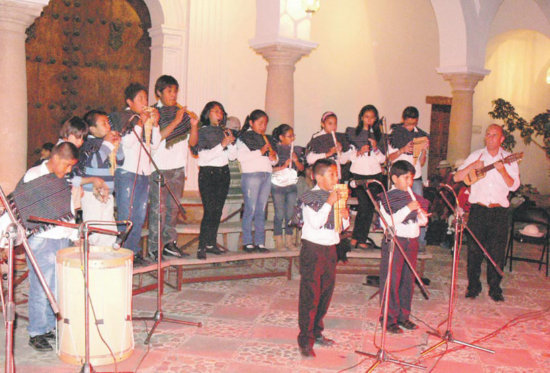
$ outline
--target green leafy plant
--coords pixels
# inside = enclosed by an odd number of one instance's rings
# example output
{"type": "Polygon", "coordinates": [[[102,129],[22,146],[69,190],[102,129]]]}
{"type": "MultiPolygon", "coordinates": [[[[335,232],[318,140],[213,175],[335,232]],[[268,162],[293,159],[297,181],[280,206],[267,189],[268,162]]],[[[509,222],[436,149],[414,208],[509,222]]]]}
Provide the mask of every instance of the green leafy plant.
{"type": "Polygon", "coordinates": [[[501,98],[492,101],[493,109],[489,114],[491,118],[504,121],[503,129],[506,138],[502,146],[507,150],[512,151],[516,144],[514,133],[518,131],[525,144],[534,144],[545,151],[546,156],[550,158],[550,110],[537,115],[529,122],[519,116],[511,103],[501,98]],[[539,135],[543,139],[541,144],[538,139],[539,135]]]}

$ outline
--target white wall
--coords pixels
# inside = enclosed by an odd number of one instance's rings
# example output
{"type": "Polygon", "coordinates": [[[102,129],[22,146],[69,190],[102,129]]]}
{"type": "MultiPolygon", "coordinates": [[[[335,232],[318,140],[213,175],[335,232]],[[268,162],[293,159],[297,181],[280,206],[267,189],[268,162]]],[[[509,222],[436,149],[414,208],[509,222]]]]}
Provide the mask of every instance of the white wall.
{"type": "MultiPolygon", "coordinates": [[[[298,142],[304,145],[318,128],[321,115],[326,109],[337,112],[341,129],[356,124],[358,112],[363,105],[373,103],[390,123],[399,121],[403,108],[409,105],[417,106],[421,113],[420,127],[429,128],[430,106],[424,103],[427,95],[450,95],[450,88],[435,71],[438,64],[438,32],[432,8],[428,0],[390,1],[340,0],[323,0],[320,11],[312,16],[311,41],[319,43],[319,47],[296,64],[295,77],[295,119],[298,142]]],[[[237,115],[241,120],[254,109],[264,107],[266,75],[266,62],[248,46],[248,40],[255,35],[256,0],[203,0],[191,2],[191,21],[187,104],[198,113],[207,101],[213,99],[221,101],[230,115],[237,115]]],[[[270,129],[279,123],[270,123],[270,129]]]]}
{"type": "Polygon", "coordinates": [[[263,109],[265,104],[266,70],[266,64],[261,56],[256,54],[248,45],[248,40],[254,36],[256,19],[255,0],[203,0],[191,2],[190,25],[188,84],[186,101],[189,107],[199,114],[206,103],[212,100],[221,101],[229,115],[235,115],[242,121],[253,110],[257,108],[263,109]]]}
{"type": "Polygon", "coordinates": [[[321,114],[327,110],[335,111],[339,117],[339,129],[356,125],[358,112],[364,104],[374,104],[388,120],[388,124],[400,121],[402,110],[411,104],[420,110],[420,127],[428,129],[431,106],[424,103],[427,95],[450,95],[450,88],[435,71],[439,61],[437,25],[430,2],[426,0],[403,1],[323,0],[320,11],[312,17],[311,40],[319,43],[319,47],[297,64],[295,76],[296,113],[295,119],[298,141],[306,142],[314,131],[318,130],[321,114]]]}
{"type": "MultiPolygon", "coordinates": [[[[472,150],[483,146],[483,137],[486,127],[493,121],[487,113],[492,110],[491,101],[500,98],[507,100],[514,106],[519,115],[529,121],[536,115],[550,109],[550,86],[546,82],[546,72],[550,65],[550,25],[534,1],[509,1],[504,2],[497,14],[491,30],[491,37],[487,46],[486,67],[492,71],[477,87],[474,97],[474,124],[479,131],[472,136],[472,150]]],[[[525,151],[525,156],[520,165],[522,183],[535,185],[542,193],[550,193],[550,161],[542,150],[535,145],[525,146],[518,133],[516,137],[517,144],[514,151],[525,151]]]]}

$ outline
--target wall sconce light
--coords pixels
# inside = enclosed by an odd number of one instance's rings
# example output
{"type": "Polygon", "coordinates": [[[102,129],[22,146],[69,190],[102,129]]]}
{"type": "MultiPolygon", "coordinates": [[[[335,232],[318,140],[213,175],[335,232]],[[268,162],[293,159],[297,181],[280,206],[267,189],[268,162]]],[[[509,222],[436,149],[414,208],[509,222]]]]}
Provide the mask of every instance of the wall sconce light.
{"type": "Polygon", "coordinates": [[[320,0],[302,0],[304,8],[307,13],[314,13],[318,11],[320,7],[320,0]]]}
{"type": "Polygon", "coordinates": [[[546,83],[549,84],[550,84],[550,66],[547,71],[546,78],[546,83]]]}

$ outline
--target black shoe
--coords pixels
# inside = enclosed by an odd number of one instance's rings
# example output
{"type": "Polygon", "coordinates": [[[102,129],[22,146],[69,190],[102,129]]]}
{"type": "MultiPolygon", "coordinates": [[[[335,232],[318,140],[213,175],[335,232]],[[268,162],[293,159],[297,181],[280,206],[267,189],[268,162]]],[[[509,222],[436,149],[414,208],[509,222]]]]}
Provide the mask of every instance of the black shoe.
{"type": "Polygon", "coordinates": [[[498,302],[504,302],[505,299],[504,298],[501,292],[489,292],[489,295],[493,301],[498,302]]]}
{"type": "Polygon", "coordinates": [[[52,351],[53,349],[47,338],[43,335],[37,335],[39,336],[31,337],[29,339],[29,345],[34,349],[39,352],[52,351]]]}
{"type": "Polygon", "coordinates": [[[199,247],[197,253],[197,259],[205,260],[207,258],[206,253],[206,249],[203,247],[199,247]]]}
{"type": "Polygon", "coordinates": [[[330,347],[336,344],[336,343],[334,340],[327,338],[322,335],[319,337],[315,338],[315,344],[326,347],[330,347]]]}
{"type": "Polygon", "coordinates": [[[207,246],[206,248],[206,252],[211,253],[216,255],[220,255],[224,253],[222,250],[221,250],[216,246],[207,246]]]}
{"type": "Polygon", "coordinates": [[[156,251],[149,251],[148,254],[148,256],[153,262],[157,262],[158,260],[158,252],[156,251]]]}
{"type": "Polygon", "coordinates": [[[387,324],[386,330],[390,333],[395,334],[402,334],[403,332],[403,330],[399,327],[397,323],[387,324]]]}
{"type": "Polygon", "coordinates": [[[308,358],[312,358],[316,357],[316,355],[312,347],[311,346],[303,347],[300,346],[300,352],[303,357],[308,358]]]}
{"type": "Polygon", "coordinates": [[[149,264],[143,257],[141,254],[135,254],[134,257],[133,266],[136,267],[141,267],[145,266],[149,264]]]}
{"type": "Polygon", "coordinates": [[[480,294],[480,290],[476,290],[468,289],[465,296],[467,298],[475,298],[480,294]]]}
{"type": "Polygon", "coordinates": [[[177,246],[175,241],[173,241],[166,244],[163,249],[163,255],[170,255],[176,257],[185,257],[190,255],[184,252],[177,246]]]}
{"type": "Polygon", "coordinates": [[[51,331],[49,331],[49,332],[42,335],[44,337],[48,340],[54,340],[56,339],[55,330],[55,329],[51,331]]]}
{"type": "Polygon", "coordinates": [[[398,323],[397,324],[406,329],[410,330],[414,330],[418,329],[418,326],[413,322],[409,320],[404,320],[406,321],[398,321],[398,323]]]}
{"type": "Polygon", "coordinates": [[[263,244],[259,244],[261,245],[256,245],[256,249],[255,250],[260,253],[266,253],[270,252],[270,250],[266,248],[263,244]]]}
{"type": "Polygon", "coordinates": [[[246,245],[243,245],[243,251],[247,252],[248,253],[252,253],[256,251],[256,247],[254,245],[250,244],[246,245]]]}

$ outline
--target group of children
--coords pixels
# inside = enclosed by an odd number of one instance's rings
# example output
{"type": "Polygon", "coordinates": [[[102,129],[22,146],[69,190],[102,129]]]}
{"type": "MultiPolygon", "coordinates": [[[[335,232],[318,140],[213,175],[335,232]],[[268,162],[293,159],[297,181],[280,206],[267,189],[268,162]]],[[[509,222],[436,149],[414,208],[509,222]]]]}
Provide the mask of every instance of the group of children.
{"type": "MultiPolygon", "coordinates": [[[[388,157],[395,162],[389,175],[396,189],[408,192],[425,160],[425,156],[410,164],[411,142],[401,147],[384,143],[377,109],[370,104],[362,108],[358,117],[358,124],[344,133],[337,132],[338,119],[334,112],[322,114],[320,131],[313,135],[306,148],[295,145],[293,128],[286,124],[279,125],[270,136],[266,132],[269,116],[262,110],[253,110],[238,131],[226,128],[227,114],[222,104],[215,101],[208,102],[198,117],[177,104],[178,83],[172,76],[162,75],[155,84],[156,104],[149,106],[146,88],[138,83],[130,84],[125,90],[126,110],[109,114],[98,110],[89,111],[82,119],[75,117],[64,123],[60,141],[52,150],[50,158],[27,172],[24,180],[50,172],[70,179],[74,188],[82,186],[83,194],[73,193],[73,208],[80,199],[84,220],[113,221],[115,201],[118,221],[128,220],[133,223],[124,246],[134,251],[134,264],[144,261],[139,243],[147,213],[149,217],[149,251],[154,259],[163,254],[187,256],[177,245],[175,229],[179,207],[172,195],[181,196],[184,186],[188,150],[198,158],[200,194],[204,208],[197,257],[205,260],[207,253],[222,254],[215,241],[230,181],[229,161],[237,159],[240,166],[244,208],[242,219],[242,249],[246,252],[266,252],[265,237],[265,209],[270,194],[275,205],[274,240],[277,249],[296,249],[291,221],[297,207],[303,216],[302,243],[300,255],[299,346],[303,356],[314,356],[313,343],[328,346],[335,342],[322,335],[323,321],[333,293],[337,258],[335,246],[340,240],[340,229],[334,223],[335,185],[346,177],[345,165],[351,161],[351,176],[355,179],[382,179],[382,165],[388,157]],[[298,175],[305,172],[307,164],[315,184],[312,189],[298,197],[298,175]],[[159,253],[159,238],[164,245],[159,253]],[[185,127],[183,135],[177,133],[185,127]]],[[[408,319],[412,294],[412,273],[403,266],[403,260],[396,259],[390,297],[389,332],[400,332],[399,326],[409,329],[417,327],[408,319]]],[[[411,200],[395,209],[390,198],[390,206],[381,205],[387,213],[393,214],[399,238],[412,262],[416,261],[419,231],[416,212],[422,208],[419,202],[411,200]]],[[[362,188],[357,188],[359,209],[352,237],[352,246],[364,248],[373,215],[373,206],[362,188]]],[[[33,317],[29,325],[30,343],[36,350],[49,350],[55,324],[53,317],[33,317]]],[[[48,246],[52,254],[67,245],[68,233],[55,228],[32,237],[31,246],[37,253],[42,246],[48,246]],[[45,235],[46,241],[38,244],[41,235],[45,235]]],[[[401,126],[412,133],[417,131],[418,111],[414,108],[406,108],[401,126]]],[[[113,246],[115,237],[96,234],[90,236],[91,245],[113,246]]],[[[29,300],[29,305],[42,307],[32,313],[48,315],[45,297],[40,301],[29,300]]],[[[385,279],[388,242],[382,246],[381,285],[385,279]]],[[[38,299],[41,292],[37,281],[31,281],[30,297],[38,299]]],[[[349,227],[349,213],[344,209],[341,228],[349,227]]],[[[382,190],[369,184],[369,188],[377,194],[382,190]]],[[[52,271],[47,259],[40,264],[52,271]]]]}

